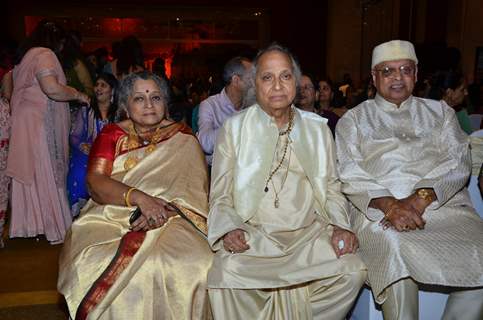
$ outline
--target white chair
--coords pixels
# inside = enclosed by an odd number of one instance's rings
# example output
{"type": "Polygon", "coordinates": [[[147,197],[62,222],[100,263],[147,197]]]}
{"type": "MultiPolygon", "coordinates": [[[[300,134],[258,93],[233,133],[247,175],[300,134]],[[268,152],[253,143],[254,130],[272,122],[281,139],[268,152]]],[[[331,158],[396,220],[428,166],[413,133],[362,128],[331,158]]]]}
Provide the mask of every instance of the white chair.
{"type": "Polygon", "coordinates": [[[483,137],[483,130],[479,130],[474,132],[470,135],[470,139],[472,148],[471,152],[472,156],[472,161],[473,171],[468,185],[468,189],[472,203],[475,209],[479,215],[483,218],[483,202],[478,184],[478,173],[476,173],[482,165],[481,158],[482,151],[483,146],[481,140],[483,137]]]}
{"type": "Polygon", "coordinates": [[[474,132],[475,131],[480,130],[480,126],[483,116],[482,114],[470,114],[469,117],[471,126],[474,132]]]}
{"type": "MultiPolygon", "coordinates": [[[[426,320],[438,320],[442,317],[448,296],[448,294],[419,290],[419,319],[426,320]]],[[[356,303],[352,313],[349,319],[352,320],[383,320],[382,312],[380,310],[380,306],[376,307],[372,294],[369,288],[364,288],[361,293],[356,303]]]]}

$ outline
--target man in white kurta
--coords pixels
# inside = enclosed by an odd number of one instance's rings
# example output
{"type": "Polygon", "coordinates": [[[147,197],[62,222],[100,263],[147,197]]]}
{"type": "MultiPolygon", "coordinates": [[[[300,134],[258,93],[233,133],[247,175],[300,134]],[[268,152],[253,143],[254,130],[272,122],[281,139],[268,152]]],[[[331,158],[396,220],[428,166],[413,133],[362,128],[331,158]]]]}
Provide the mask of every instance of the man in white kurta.
{"type": "Polygon", "coordinates": [[[354,252],[358,242],[350,229],[347,211],[347,201],[340,191],[340,184],[336,172],[334,143],[325,119],[313,113],[299,110],[291,104],[295,96],[297,67],[287,50],[273,44],[255,58],[255,85],[258,103],[230,118],[223,124],[215,148],[210,195],[210,212],[208,220],[208,241],[216,253],[208,278],[210,299],[215,319],[344,319],[351,307],[366,277],[365,265],[354,252]],[[235,242],[229,237],[239,230],[248,244],[241,249],[234,249],[235,242]],[[277,122],[277,108],[291,119],[284,125],[277,122]],[[348,236],[337,241],[341,247],[334,246],[334,238],[342,234],[348,236]],[[338,251],[346,246],[353,246],[353,251],[338,251]],[[270,99],[273,92],[277,99],[270,99]]]}
{"type": "Polygon", "coordinates": [[[392,41],[375,48],[373,54],[373,76],[378,92],[375,99],[365,101],[345,114],[339,121],[336,131],[337,150],[340,178],[343,183],[342,190],[353,204],[351,220],[360,242],[361,256],[368,268],[369,280],[376,302],[381,303],[385,319],[418,319],[418,285],[425,284],[443,286],[453,291],[448,300],[443,319],[483,319],[483,222],[473,209],[465,186],[471,169],[471,164],[468,146],[468,138],[459,126],[453,110],[444,102],[418,98],[411,95],[417,73],[417,60],[412,44],[405,41],[392,41]]]}

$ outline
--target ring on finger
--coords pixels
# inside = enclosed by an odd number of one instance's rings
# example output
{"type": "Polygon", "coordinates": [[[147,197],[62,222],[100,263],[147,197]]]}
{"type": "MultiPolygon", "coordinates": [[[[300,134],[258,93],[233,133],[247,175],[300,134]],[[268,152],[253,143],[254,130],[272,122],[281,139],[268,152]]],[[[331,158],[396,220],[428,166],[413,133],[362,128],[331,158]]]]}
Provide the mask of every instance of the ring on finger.
{"type": "Polygon", "coordinates": [[[340,250],[344,249],[345,245],[344,239],[343,241],[342,239],[338,241],[338,249],[340,250]]]}

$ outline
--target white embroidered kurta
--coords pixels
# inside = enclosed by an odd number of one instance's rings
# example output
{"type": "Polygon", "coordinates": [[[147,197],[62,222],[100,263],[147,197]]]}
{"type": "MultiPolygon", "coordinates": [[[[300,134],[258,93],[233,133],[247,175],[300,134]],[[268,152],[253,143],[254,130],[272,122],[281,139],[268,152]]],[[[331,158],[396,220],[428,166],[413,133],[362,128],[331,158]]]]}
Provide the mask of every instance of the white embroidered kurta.
{"type": "Polygon", "coordinates": [[[368,268],[369,280],[377,302],[381,303],[385,300],[384,289],[399,279],[410,277],[421,283],[460,287],[483,287],[483,222],[473,209],[465,186],[471,170],[467,136],[459,126],[454,111],[443,102],[413,97],[409,97],[399,108],[377,95],[374,100],[365,101],[345,114],[338,123],[336,135],[339,171],[343,191],[352,203],[351,223],[359,238],[361,256],[368,268]],[[392,229],[384,230],[377,224],[383,217],[382,211],[367,207],[371,199],[386,196],[393,196],[398,199],[405,198],[419,188],[433,188],[438,199],[427,208],[423,216],[426,221],[425,229],[399,233],[392,229]]]}
{"type": "Polygon", "coordinates": [[[297,110],[294,119],[294,126],[289,138],[291,142],[282,166],[268,185],[268,192],[264,192],[266,181],[270,173],[281,160],[286,136],[277,141],[279,131],[274,121],[258,106],[254,106],[227,120],[220,133],[215,150],[211,189],[208,239],[213,249],[217,251],[208,278],[209,288],[230,288],[245,289],[280,288],[338,275],[361,271],[366,269],[357,255],[345,255],[338,260],[330,243],[332,228],[329,224],[336,224],[348,230],[347,203],[340,191],[340,183],[336,174],[334,147],[330,131],[321,117],[297,110]],[[240,254],[231,254],[223,249],[221,237],[228,232],[238,228],[244,230],[250,249],[240,254]],[[275,207],[275,189],[278,194],[280,205],[275,207]],[[287,174],[283,188],[280,187],[287,174]]]}

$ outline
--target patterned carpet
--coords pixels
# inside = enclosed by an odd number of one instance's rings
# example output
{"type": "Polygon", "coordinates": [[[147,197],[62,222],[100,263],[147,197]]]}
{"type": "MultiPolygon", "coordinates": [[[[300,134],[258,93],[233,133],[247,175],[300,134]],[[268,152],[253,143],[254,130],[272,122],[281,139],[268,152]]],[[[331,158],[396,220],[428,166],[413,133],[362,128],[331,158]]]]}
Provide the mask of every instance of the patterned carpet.
{"type": "Polygon", "coordinates": [[[68,319],[66,307],[62,297],[56,292],[56,286],[58,267],[58,257],[61,245],[52,246],[44,239],[5,239],[6,247],[0,250],[0,320],[47,320],[68,319]]]}

